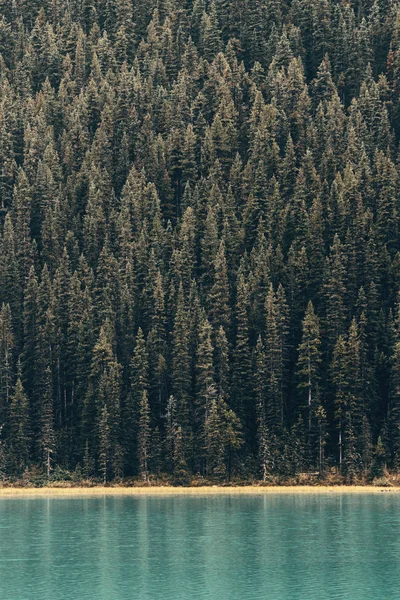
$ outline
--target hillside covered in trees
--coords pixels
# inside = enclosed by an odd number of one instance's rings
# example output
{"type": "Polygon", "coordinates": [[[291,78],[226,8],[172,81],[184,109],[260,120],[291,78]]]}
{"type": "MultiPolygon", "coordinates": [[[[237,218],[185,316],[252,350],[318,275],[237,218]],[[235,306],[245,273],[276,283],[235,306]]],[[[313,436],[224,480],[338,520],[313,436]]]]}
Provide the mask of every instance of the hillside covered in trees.
{"type": "Polygon", "coordinates": [[[198,474],[219,480],[282,477],[313,470],[323,474],[335,469],[348,479],[400,468],[400,192],[399,169],[400,105],[400,1],[390,0],[0,0],[0,471],[3,477],[18,478],[36,469],[52,477],[65,472],[106,479],[168,475],[178,483],[198,474]]]}

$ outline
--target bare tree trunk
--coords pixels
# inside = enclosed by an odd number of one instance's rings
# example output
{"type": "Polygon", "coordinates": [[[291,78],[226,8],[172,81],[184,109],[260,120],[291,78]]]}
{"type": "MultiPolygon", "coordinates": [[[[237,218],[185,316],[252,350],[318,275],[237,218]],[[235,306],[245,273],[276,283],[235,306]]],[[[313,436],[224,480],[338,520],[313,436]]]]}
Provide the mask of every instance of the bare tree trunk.
{"type": "Polygon", "coordinates": [[[323,450],[322,443],[322,435],[320,430],[319,441],[319,472],[321,477],[322,469],[322,454],[323,450]]]}
{"type": "Polygon", "coordinates": [[[50,449],[47,449],[47,459],[46,463],[47,469],[47,476],[48,480],[50,478],[51,470],[51,462],[50,453],[50,449]]]}

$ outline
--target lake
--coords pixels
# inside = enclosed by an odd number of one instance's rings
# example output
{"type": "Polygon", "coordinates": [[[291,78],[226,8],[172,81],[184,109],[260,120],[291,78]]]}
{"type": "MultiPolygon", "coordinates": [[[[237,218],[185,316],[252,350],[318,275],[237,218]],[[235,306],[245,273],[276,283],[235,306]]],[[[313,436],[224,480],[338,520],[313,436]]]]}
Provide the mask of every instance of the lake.
{"type": "Polygon", "coordinates": [[[0,600],[305,600],[339,599],[344,600],[398,600],[400,596],[400,495],[353,494],[241,496],[107,497],[0,499],[0,600]]]}

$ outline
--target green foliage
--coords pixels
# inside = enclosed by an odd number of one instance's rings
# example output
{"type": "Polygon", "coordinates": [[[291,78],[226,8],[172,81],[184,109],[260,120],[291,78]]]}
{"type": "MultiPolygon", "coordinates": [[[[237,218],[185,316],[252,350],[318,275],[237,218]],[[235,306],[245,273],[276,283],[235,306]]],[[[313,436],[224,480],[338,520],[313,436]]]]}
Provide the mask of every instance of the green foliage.
{"type": "Polygon", "coordinates": [[[150,456],[150,444],[151,440],[150,419],[150,410],[147,392],[144,390],[142,394],[139,411],[138,449],[139,469],[139,474],[146,482],[149,476],[150,456]]]}
{"type": "Polygon", "coordinates": [[[30,460],[30,445],[29,402],[24,390],[20,374],[16,383],[14,392],[11,398],[10,407],[10,434],[11,442],[10,459],[14,468],[17,473],[21,474],[29,464],[30,460]]]}
{"type": "MultiPolygon", "coordinates": [[[[106,405],[104,405],[101,410],[99,422],[99,466],[102,476],[104,485],[107,481],[109,472],[110,452],[111,443],[110,442],[110,431],[108,410],[106,405]]],[[[85,469],[90,473],[89,460],[85,454],[85,469]]]]}
{"type": "Polygon", "coordinates": [[[400,469],[400,351],[397,295],[400,284],[399,196],[400,74],[400,2],[338,2],[334,0],[197,0],[193,2],[126,0],[32,2],[0,2],[0,375],[1,472],[18,476],[28,467],[37,483],[75,471],[107,481],[127,476],[148,479],[165,473],[183,485],[196,473],[214,478],[290,476],[305,470],[324,472],[332,465],[350,481],[387,468],[400,469]]]}
{"type": "Polygon", "coordinates": [[[310,300],[303,322],[302,328],[303,330],[302,341],[298,349],[299,357],[297,363],[297,372],[299,379],[299,389],[306,390],[307,398],[308,428],[311,429],[311,422],[319,378],[319,372],[321,360],[320,343],[321,345],[320,336],[319,319],[315,314],[312,302],[310,300]]]}

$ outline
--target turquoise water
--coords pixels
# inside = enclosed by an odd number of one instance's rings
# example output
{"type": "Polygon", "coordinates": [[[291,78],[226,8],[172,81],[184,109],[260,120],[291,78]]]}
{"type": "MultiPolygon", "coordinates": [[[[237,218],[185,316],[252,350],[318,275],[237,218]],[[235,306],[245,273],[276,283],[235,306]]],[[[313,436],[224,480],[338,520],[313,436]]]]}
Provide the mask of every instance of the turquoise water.
{"type": "Polygon", "coordinates": [[[319,600],[331,599],[350,600],[400,600],[400,496],[388,494],[376,495],[356,495],[302,495],[166,497],[125,498],[108,496],[103,498],[0,499],[0,600],[319,600]]]}

